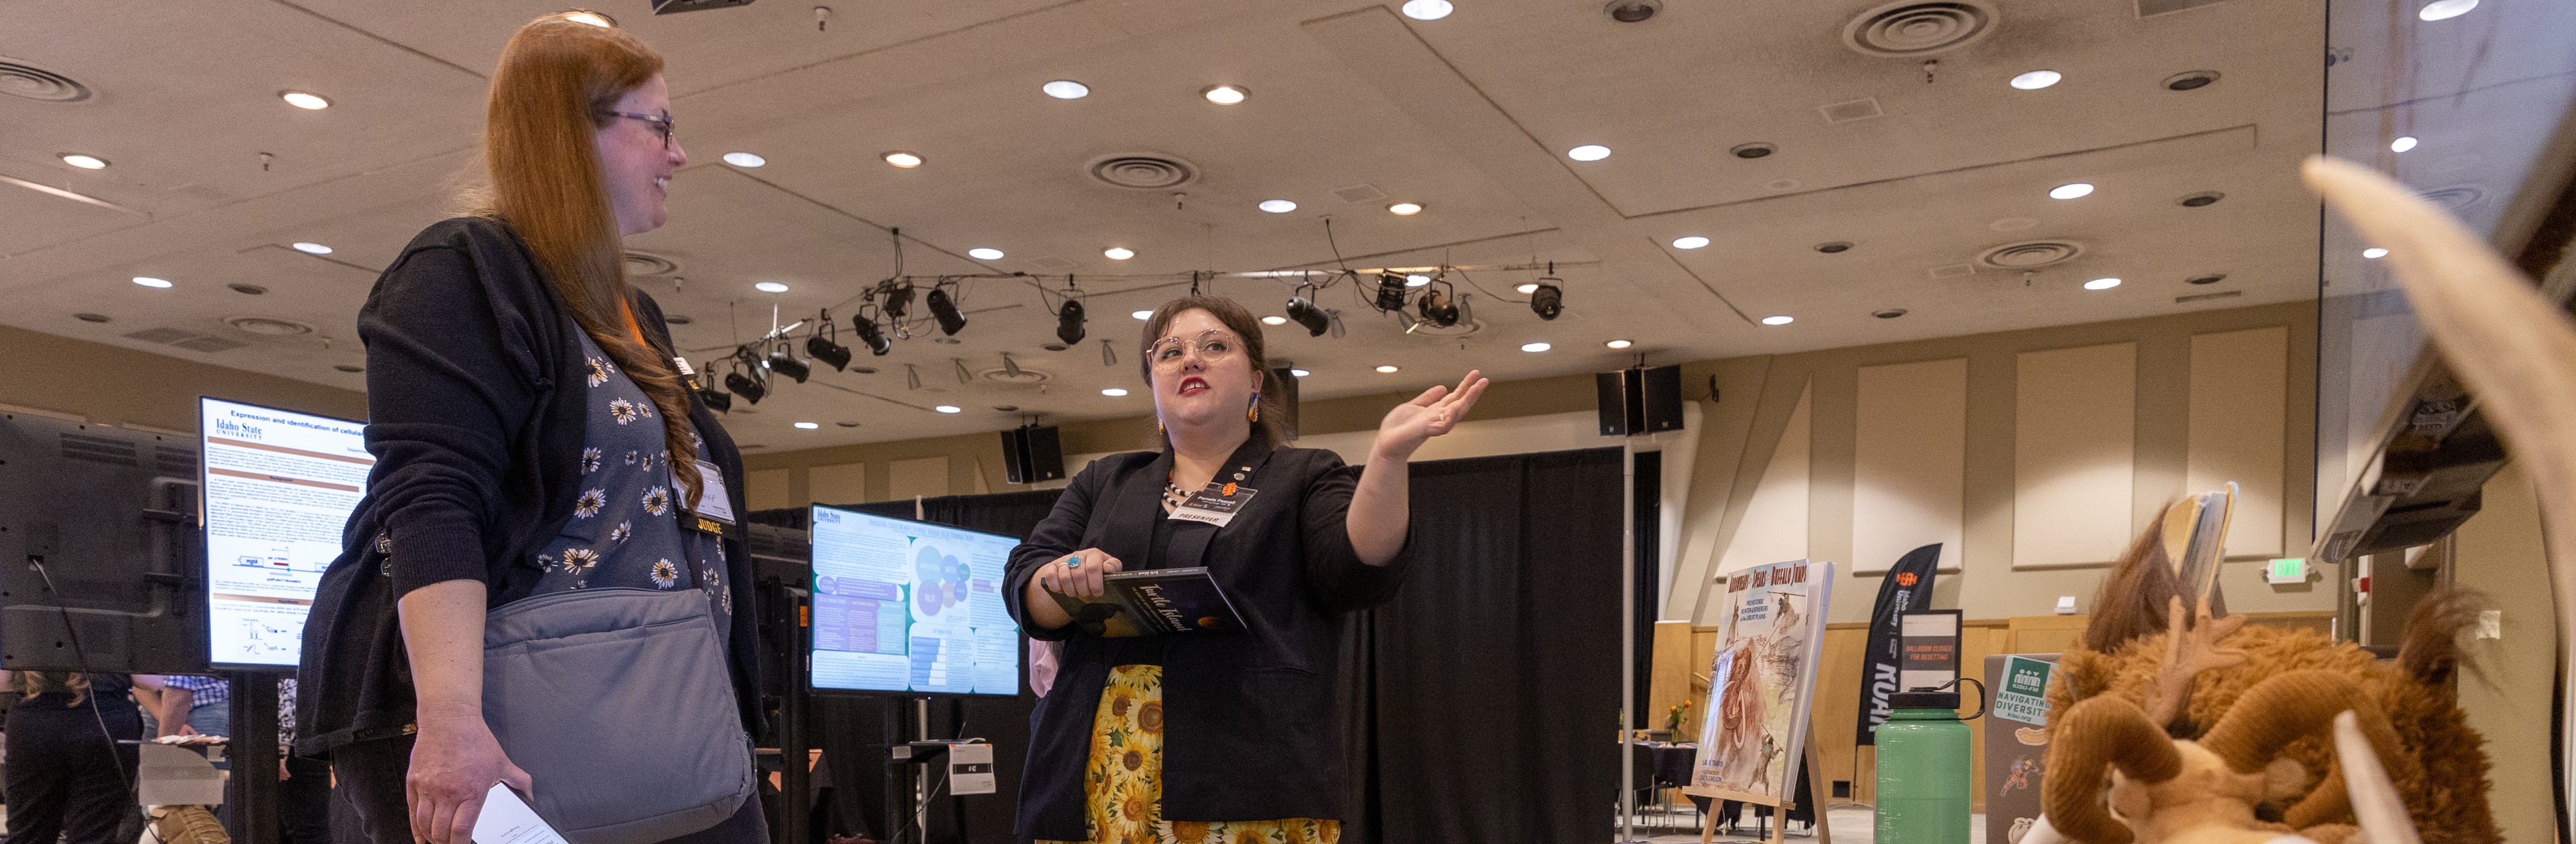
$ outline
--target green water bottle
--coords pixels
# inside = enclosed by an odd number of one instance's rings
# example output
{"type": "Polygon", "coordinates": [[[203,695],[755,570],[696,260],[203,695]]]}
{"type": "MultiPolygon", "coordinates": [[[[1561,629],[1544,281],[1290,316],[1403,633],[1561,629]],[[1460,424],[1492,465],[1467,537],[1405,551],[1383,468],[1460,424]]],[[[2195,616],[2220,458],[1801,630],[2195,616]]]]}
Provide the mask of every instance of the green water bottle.
{"type": "Polygon", "coordinates": [[[1963,719],[1956,713],[1962,699],[1953,682],[1937,688],[1919,688],[1891,695],[1892,715],[1874,731],[1877,750],[1875,840],[1879,844],[1969,844],[1972,791],[1972,732],[1966,721],[1984,715],[1984,689],[1980,682],[1979,711],[1963,719]]]}

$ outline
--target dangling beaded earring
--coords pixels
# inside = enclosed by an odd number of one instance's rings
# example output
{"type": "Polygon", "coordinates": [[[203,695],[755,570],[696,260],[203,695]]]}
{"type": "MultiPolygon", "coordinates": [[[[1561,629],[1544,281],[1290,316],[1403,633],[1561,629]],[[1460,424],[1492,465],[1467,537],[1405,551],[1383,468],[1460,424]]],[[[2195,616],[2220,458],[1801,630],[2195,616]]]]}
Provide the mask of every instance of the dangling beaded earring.
{"type": "Polygon", "coordinates": [[[1259,420],[1259,401],[1260,395],[1257,391],[1253,393],[1247,415],[1250,422],[1257,423],[1259,420]]]}

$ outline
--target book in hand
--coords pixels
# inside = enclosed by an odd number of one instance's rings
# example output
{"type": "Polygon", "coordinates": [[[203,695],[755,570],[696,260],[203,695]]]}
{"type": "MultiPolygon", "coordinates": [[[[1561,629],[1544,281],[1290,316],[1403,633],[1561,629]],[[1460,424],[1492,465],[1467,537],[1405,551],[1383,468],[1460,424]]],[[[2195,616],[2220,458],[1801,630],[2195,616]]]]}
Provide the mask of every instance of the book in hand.
{"type": "Polygon", "coordinates": [[[1245,625],[1206,567],[1119,572],[1105,576],[1103,596],[1082,598],[1049,592],[1080,629],[1089,634],[1109,638],[1211,633],[1243,630],[1245,625]]]}

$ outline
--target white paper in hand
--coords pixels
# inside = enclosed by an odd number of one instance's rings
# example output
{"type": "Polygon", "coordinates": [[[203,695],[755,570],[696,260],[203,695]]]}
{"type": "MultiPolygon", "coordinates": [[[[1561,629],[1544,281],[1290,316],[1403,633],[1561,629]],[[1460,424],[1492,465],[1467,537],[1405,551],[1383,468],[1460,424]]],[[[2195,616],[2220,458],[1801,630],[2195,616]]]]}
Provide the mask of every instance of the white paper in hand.
{"type": "Polygon", "coordinates": [[[489,790],[471,834],[473,844],[568,844],[567,840],[536,814],[530,806],[505,784],[496,783],[489,790]]]}

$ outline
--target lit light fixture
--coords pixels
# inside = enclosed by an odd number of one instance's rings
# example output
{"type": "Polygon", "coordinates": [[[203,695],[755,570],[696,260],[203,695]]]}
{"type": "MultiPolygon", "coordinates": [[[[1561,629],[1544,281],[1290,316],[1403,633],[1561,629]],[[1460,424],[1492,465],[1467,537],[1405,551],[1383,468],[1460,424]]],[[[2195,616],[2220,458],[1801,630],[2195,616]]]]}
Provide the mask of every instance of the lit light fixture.
{"type": "Polygon", "coordinates": [[[1112,247],[1104,250],[1103,255],[1112,260],[1128,260],[1134,257],[1136,253],[1132,250],[1122,247],[1112,247]]]}
{"type": "Polygon", "coordinates": [[[1672,246],[1677,249],[1692,250],[1703,248],[1710,244],[1710,238],[1699,236],[1686,236],[1672,240],[1672,246]]]}
{"type": "Polygon", "coordinates": [[[2062,200],[2068,200],[2080,198],[2087,196],[2094,192],[2094,184],[2078,182],[2061,185],[2048,192],[2051,198],[2062,200]]]}
{"type": "Polygon", "coordinates": [[[1515,287],[1516,292],[1526,295],[1534,293],[1538,290],[1539,284],[1535,282],[1521,283],[1515,287]]]}
{"type": "Polygon", "coordinates": [[[1382,374],[1392,374],[1399,371],[1399,367],[1392,365],[1381,365],[1375,367],[1375,371],[1382,374]]]}
{"type": "Polygon", "coordinates": [[[1409,202],[1397,202],[1387,206],[1388,212],[1399,216],[1410,216],[1420,213],[1425,207],[1419,203],[1409,202]]]}
{"type": "Polygon", "coordinates": [[[283,100],[293,106],[307,110],[321,110],[329,107],[331,103],[328,99],[318,95],[299,91],[283,91],[279,93],[283,100]]]}
{"type": "Polygon", "coordinates": [[[803,421],[793,423],[795,428],[806,430],[812,430],[820,428],[819,423],[803,421]]]}
{"type": "Polygon", "coordinates": [[[1214,103],[1228,105],[1241,103],[1247,98],[1248,90],[1232,85],[1219,84],[1203,89],[1201,93],[1207,100],[1214,103]]]}
{"type": "Polygon", "coordinates": [[[1524,344],[1520,347],[1521,351],[1529,353],[1536,353],[1548,351],[1552,349],[1552,344],[1545,342],[1532,342],[1524,344]]]}
{"type": "Polygon", "coordinates": [[[968,249],[968,256],[980,260],[997,260],[1006,256],[1002,250],[986,247],[968,249]]]}
{"type": "Polygon", "coordinates": [[[1154,312],[1152,309],[1139,309],[1131,312],[1131,317],[1137,320],[1142,321],[1150,320],[1154,312]]]}
{"type": "Polygon", "coordinates": [[[1297,207],[1295,202],[1284,199],[1268,199],[1257,204],[1260,210],[1271,213],[1286,213],[1294,211],[1297,207]]]}
{"type": "Polygon", "coordinates": [[[296,242],[290,245],[295,250],[304,253],[314,255],[327,255],[332,254],[334,250],[327,245],[311,242],[296,242]]]}
{"type": "Polygon", "coordinates": [[[91,155],[76,153],[62,153],[58,157],[66,163],[77,168],[95,170],[109,166],[109,162],[104,159],[91,155]]]}
{"type": "Polygon", "coordinates": [[[593,12],[585,11],[578,11],[566,15],[566,19],[575,22],[603,28],[613,28],[613,23],[603,16],[593,12]]]}
{"type": "Polygon", "coordinates": [[[163,289],[172,287],[173,283],[162,278],[138,276],[132,278],[133,283],[150,288],[163,289]]]}
{"type": "Polygon", "coordinates": [[[1262,317],[1261,320],[1264,324],[1274,326],[1286,324],[1289,320],[1285,316],[1271,315],[1262,317]]]}
{"type": "Polygon", "coordinates": [[[737,151],[725,153],[721,157],[724,162],[737,167],[748,168],[757,168],[765,165],[766,161],[764,157],[754,153],[737,151]]]}
{"type": "Polygon", "coordinates": [[[1444,18],[1454,12],[1454,4],[1449,0],[1407,0],[1400,8],[1401,12],[1409,18],[1428,21],[1444,18]]]}
{"type": "Polygon", "coordinates": [[[2053,70],[2035,70],[2020,74],[2012,78],[2010,82],[2011,87],[2021,90],[2038,90],[2052,86],[2062,80],[2062,74],[2053,70]]]}
{"type": "Polygon", "coordinates": [[[1582,145],[1571,148],[1567,153],[1568,157],[1574,160],[1588,162],[1606,159],[1611,154],[1611,150],[1605,146],[1599,145],[1582,145]]]}
{"type": "Polygon", "coordinates": [[[2107,277],[2090,280],[2084,283],[2083,287],[2088,290],[2098,291],[2112,289],[2121,285],[2122,280],[2118,278],[2107,277]]]}
{"type": "Polygon", "coordinates": [[[924,164],[924,159],[920,154],[907,151],[888,151],[881,156],[888,164],[901,168],[914,168],[924,164]]]}
{"type": "Polygon", "coordinates": [[[1417,273],[1406,274],[1404,283],[1407,288],[1417,288],[1425,286],[1431,283],[1432,279],[1429,275],[1417,273]]]}
{"type": "Polygon", "coordinates": [[[1786,325],[1794,322],[1794,317],[1783,315],[1775,315],[1766,317],[1761,320],[1762,324],[1768,326],[1777,326],[1786,325]]]}
{"type": "Polygon", "coordinates": [[[788,291],[789,287],[783,283],[773,282],[759,282],[754,285],[755,289],[762,292],[771,293],[783,293],[788,291]]]}
{"type": "Polygon", "coordinates": [[[1629,348],[1633,345],[1632,341],[1624,339],[1615,339],[1606,342],[1604,345],[1608,348],[1616,350],[1629,348]]]}
{"type": "Polygon", "coordinates": [[[2381,258],[2388,254],[2389,250],[2382,248],[2374,247],[2366,249],[2362,252],[2363,257],[2367,259],[2376,259],[2381,258]]]}
{"type": "Polygon", "coordinates": [[[1300,378],[1307,377],[1311,374],[1310,371],[1302,368],[1290,368],[1291,376],[1300,378]]]}
{"type": "Polygon", "coordinates": [[[2393,140],[2390,147],[2393,152],[2401,153],[2409,151],[2418,146],[2419,140],[2413,136],[2402,136],[2393,140]]]}
{"type": "Polygon", "coordinates": [[[1079,99],[1087,96],[1091,92],[1087,85],[1074,80],[1053,80],[1042,85],[1042,91],[1050,97],[1066,100],[1079,99]]]}
{"type": "Polygon", "coordinates": [[[2461,16],[2476,8],[2480,0],[2437,0],[2422,7],[2418,14],[2419,19],[2429,22],[2444,20],[2461,16]]]}
{"type": "Polygon", "coordinates": [[[939,405],[932,408],[937,412],[945,414],[956,414],[962,412],[962,408],[951,405],[939,405]]]}
{"type": "Polygon", "coordinates": [[[1129,394],[1129,391],[1123,388],[1112,387],[1101,390],[1102,395],[1110,397],[1123,397],[1129,394]]]}

